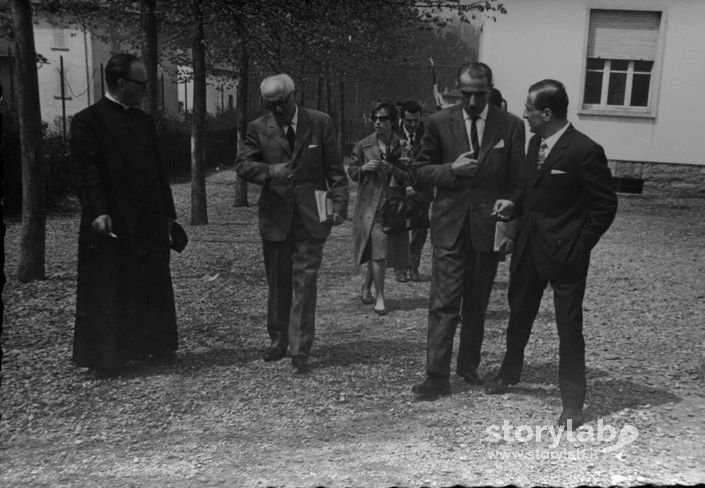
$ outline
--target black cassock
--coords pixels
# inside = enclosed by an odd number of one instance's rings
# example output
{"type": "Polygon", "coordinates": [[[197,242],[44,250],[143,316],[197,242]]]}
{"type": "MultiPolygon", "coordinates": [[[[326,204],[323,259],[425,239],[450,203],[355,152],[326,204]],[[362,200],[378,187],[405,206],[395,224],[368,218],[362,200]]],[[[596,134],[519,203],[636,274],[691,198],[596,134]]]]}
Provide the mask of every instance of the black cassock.
{"type": "Polygon", "coordinates": [[[125,110],[121,105],[104,98],[97,103],[75,115],[71,127],[72,168],[75,186],[82,207],[78,255],[78,280],[73,359],[76,365],[94,368],[115,368],[130,360],[146,358],[150,354],[161,354],[175,351],[178,346],[174,298],[169,265],[168,221],[176,217],[167,175],[158,149],[156,129],[152,117],[138,109],[125,110]],[[91,227],[93,220],[103,214],[111,215],[114,237],[99,235],[91,227]]]}

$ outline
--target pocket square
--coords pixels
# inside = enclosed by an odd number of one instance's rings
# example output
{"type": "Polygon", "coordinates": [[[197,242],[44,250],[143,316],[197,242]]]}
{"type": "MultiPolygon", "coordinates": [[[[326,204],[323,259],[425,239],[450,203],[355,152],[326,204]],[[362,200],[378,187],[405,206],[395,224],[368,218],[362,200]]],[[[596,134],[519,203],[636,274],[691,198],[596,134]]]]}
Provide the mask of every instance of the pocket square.
{"type": "Polygon", "coordinates": [[[316,144],[311,144],[307,147],[310,149],[316,148],[319,146],[316,144]]]}
{"type": "Polygon", "coordinates": [[[501,149],[505,147],[505,144],[503,139],[502,139],[491,149],[501,149]]]}
{"type": "Polygon", "coordinates": [[[551,172],[551,174],[559,175],[562,174],[566,174],[566,172],[561,170],[556,169],[552,169],[551,172]]]}

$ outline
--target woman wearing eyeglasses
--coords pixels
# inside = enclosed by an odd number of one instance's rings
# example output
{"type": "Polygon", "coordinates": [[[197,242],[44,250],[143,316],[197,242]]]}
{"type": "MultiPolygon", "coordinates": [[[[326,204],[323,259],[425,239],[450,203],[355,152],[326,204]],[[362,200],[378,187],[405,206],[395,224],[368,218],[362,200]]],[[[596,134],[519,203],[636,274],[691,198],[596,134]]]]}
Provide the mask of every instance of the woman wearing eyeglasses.
{"type": "Polygon", "coordinates": [[[354,261],[356,268],[368,262],[366,275],[362,286],[360,298],[363,304],[374,304],[374,312],[385,316],[388,312],[385,302],[384,289],[384,279],[387,266],[404,269],[408,264],[408,232],[402,232],[387,234],[383,231],[383,207],[386,197],[393,195],[404,196],[406,187],[410,182],[410,174],[400,164],[396,164],[401,146],[399,137],[393,131],[397,118],[397,113],[394,102],[387,98],[382,98],[373,103],[370,117],[375,131],[357,143],[352,152],[352,161],[348,168],[350,179],[358,183],[357,195],[353,216],[354,261]],[[375,287],[375,298],[371,293],[372,283],[375,287]]]}

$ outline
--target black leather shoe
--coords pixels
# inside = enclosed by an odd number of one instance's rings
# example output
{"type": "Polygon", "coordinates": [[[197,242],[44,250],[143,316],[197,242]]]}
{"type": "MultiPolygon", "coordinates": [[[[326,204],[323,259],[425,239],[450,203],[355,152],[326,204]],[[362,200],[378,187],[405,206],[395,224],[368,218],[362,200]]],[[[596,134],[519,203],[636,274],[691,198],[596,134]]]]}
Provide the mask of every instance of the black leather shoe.
{"type": "Polygon", "coordinates": [[[412,269],[410,272],[410,277],[411,281],[416,282],[421,282],[428,281],[428,278],[425,276],[420,274],[418,270],[419,269],[412,269]]]}
{"type": "Polygon", "coordinates": [[[490,395],[506,393],[510,384],[507,380],[499,376],[498,376],[485,383],[485,393],[490,395]]]}
{"type": "Polygon", "coordinates": [[[306,374],[310,372],[311,368],[307,356],[303,355],[296,355],[292,357],[292,365],[296,370],[295,372],[298,374],[306,374]]]}
{"type": "Polygon", "coordinates": [[[471,370],[459,371],[457,374],[463,378],[468,384],[475,385],[482,385],[484,382],[478,373],[476,369],[469,369],[471,370]]]}
{"type": "Polygon", "coordinates": [[[448,378],[431,378],[429,377],[423,382],[413,386],[412,390],[416,397],[415,399],[419,401],[433,401],[443,396],[450,395],[451,392],[448,378]]]}
{"type": "Polygon", "coordinates": [[[278,361],[286,357],[287,352],[286,347],[269,347],[265,352],[262,359],[266,362],[278,361]]]}
{"type": "Polygon", "coordinates": [[[569,430],[574,430],[585,423],[584,415],[582,409],[576,408],[564,408],[558,420],[558,426],[561,427],[562,426],[569,430]]]}

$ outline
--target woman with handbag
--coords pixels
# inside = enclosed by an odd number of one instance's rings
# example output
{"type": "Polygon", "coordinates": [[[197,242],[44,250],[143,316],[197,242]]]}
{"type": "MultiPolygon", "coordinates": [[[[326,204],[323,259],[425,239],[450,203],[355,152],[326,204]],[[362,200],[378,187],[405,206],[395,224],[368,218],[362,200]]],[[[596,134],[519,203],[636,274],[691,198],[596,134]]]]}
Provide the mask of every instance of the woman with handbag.
{"type": "Polygon", "coordinates": [[[405,197],[405,188],[410,183],[409,160],[398,137],[393,130],[397,120],[397,113],[394,102],[386,97],[374,102],[371,112],[374,132],[357,143],[352,152],[352,161],[348,168],[350,179],[358,183],[357,195],[353,216],[354,261],[356,268],[367,262],[367,272],[362,286],[360,298],[363,304],[374,304],[374,311],[381,316],[389,313],[385,303],[384,288],[384,279],[387,266],[394,267],[405,267],[408,262],[408,232],[398,229],[398,224],[389,221],[395,212],[389,210],[389,206],[405,197]],[[371,287],[374,282],[376,297],[372,298],[371,287]]]}

